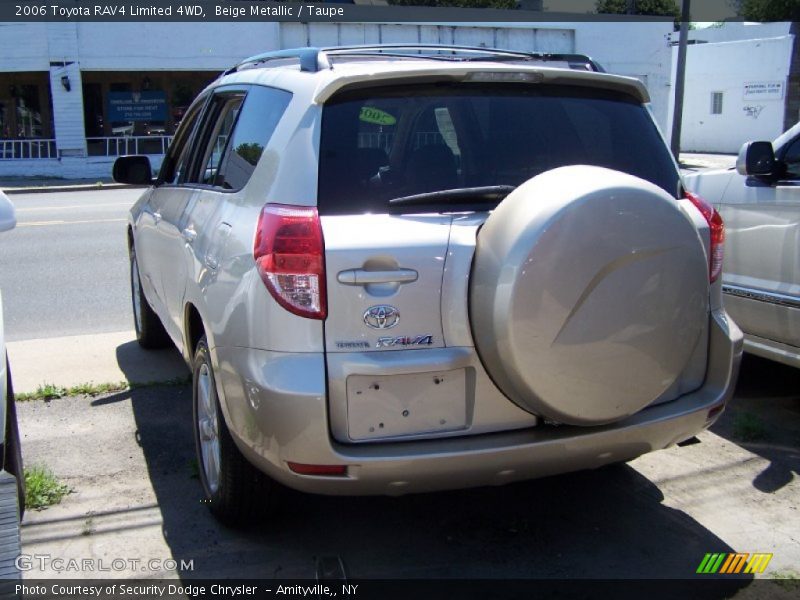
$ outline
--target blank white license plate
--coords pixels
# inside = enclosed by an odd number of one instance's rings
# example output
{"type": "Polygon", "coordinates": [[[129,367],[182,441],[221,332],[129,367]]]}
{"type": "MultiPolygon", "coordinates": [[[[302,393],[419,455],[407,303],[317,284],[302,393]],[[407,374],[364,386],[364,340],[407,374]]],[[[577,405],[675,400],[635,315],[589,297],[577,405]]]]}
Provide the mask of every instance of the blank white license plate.
{"type": "Polygon", "coordinates": [[[465,429],[467,424],[466,373],[464,369],[440,372],[383,376],[352,375],[347,378],[348,433],[351,440],[368,440],[465,429]]]}

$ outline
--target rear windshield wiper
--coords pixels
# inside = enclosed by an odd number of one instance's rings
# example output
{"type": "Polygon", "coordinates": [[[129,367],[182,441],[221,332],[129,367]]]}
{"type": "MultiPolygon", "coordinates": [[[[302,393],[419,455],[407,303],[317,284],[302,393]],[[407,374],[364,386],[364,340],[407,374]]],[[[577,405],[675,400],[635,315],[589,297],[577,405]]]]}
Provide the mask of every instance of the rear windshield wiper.
{"type": "Polygon", "coordinates": [[[423,205],[440,203],[469,202],[499,203],[517,187],[510,185],[496,185],[494,186],[485,186],[444,190],[400,197],[389,200],[389,206],[400,206],[423,205]]]}

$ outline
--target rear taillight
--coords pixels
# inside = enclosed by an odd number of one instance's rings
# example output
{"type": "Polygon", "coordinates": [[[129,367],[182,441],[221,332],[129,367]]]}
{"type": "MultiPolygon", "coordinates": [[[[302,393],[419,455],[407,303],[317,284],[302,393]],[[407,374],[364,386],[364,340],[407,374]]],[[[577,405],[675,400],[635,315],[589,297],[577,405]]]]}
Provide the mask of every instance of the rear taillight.
{"type": "Polygon", "coordinates": [[[266,204],[259,217],[254,246],[254,257],[258,271],[269,292],[280,305],[296,315],[316,319],[326,319],[326,297],[324,255],[324,246],[320,221],[316,208],[276,204],[266,204]]]}
{"type": "Polygon", "coordinates": [[[702,214],[708,223],[710,231],[710,264],[709,268],[710,280],[712,283],[717,280],[722,270],[725,234],[723,221],[717,210],[710,204],[699,196],[686,190],[685,197],[692,202],[695,206],[702,214]]]}

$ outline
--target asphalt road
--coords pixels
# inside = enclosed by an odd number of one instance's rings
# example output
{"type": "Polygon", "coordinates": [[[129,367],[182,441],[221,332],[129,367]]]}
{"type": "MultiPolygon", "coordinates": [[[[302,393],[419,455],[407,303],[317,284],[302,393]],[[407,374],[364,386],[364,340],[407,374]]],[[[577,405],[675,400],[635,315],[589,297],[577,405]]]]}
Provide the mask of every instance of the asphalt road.
{"type": "Polygon", "coordinates": [[[129,294],[128,258],[125,237],[126,214],[129,208],[143,191],[139,189],[58,192],[14,195],[10,197],[16,208],[18,224],[16,229],[0,236],[0,286],[3,296],[6,339],[12,341],[128,330],[133,328],[129,294]]]}

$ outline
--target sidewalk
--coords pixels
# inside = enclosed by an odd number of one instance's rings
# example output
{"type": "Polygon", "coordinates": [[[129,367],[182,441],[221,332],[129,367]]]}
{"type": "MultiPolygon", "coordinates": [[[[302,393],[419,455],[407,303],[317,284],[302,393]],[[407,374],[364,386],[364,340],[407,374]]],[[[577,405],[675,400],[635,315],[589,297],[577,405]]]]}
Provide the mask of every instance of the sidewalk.
{"type": "Polygon", "coordinates": [[[680,166],[682,170],[689,170],[694,171],[708,169],[725,169],[734,167],[738,156],[730,154],[687,153],[680,153],[680,166]]]}
{"type": "Polygon", "coordinates": [[[41,178],[33,177],[20,177],[16,178],[6,177],[0,177],[0,189],[7,194],[15,194],[47,192],[79,191],[126,188],[131,186],[116,183],[110,178],[74,179],[41,178]]]}
{"type": "Polygon", "coordinates": [[[182,358],[175,348],[171,346],[162,350],[148,351],[141,349],[136,341],[134,331],[119,332],[6,342],[15,391],[19,393],[35,392],[39,386],[49,384],[67,388],[86,383],[102,384],[126,381],[138,384],[167,381],[187,377],[189,373],[182,358]]]}

